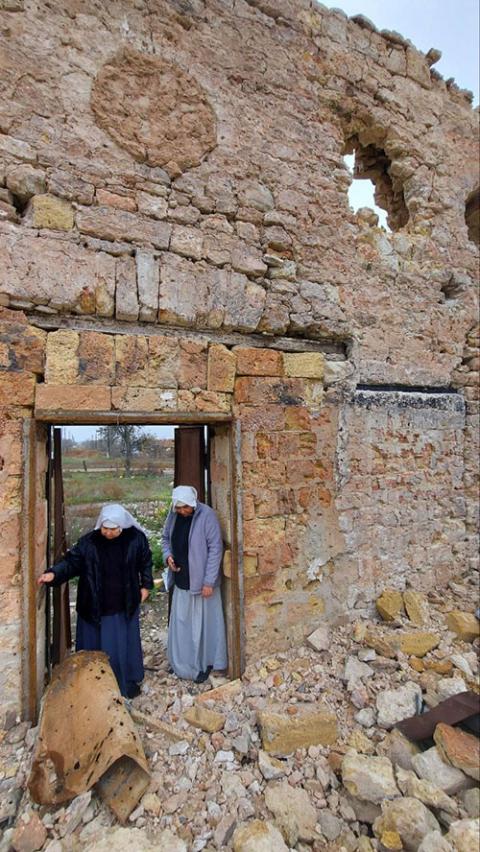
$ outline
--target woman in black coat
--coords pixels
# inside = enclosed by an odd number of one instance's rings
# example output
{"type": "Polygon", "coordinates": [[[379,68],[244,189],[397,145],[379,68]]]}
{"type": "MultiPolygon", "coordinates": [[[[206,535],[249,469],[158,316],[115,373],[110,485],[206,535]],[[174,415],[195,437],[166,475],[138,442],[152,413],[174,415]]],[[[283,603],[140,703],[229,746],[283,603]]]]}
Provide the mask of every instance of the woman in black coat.
{"type": "Polygon", "coordinates": [[[68,550],[64,558],[38,579],[39,584],[57,586],[78,575],[76,650],[101,650],[107,652],[122,695],[131,698],[139,694],[144,675],[139,618],[139,606],[146,600],[153,585],[151,551],[143,530],[128,511],[118,504],[107,504],[101,511],[94,530],[81,537],[72,549],[68,550]]]}

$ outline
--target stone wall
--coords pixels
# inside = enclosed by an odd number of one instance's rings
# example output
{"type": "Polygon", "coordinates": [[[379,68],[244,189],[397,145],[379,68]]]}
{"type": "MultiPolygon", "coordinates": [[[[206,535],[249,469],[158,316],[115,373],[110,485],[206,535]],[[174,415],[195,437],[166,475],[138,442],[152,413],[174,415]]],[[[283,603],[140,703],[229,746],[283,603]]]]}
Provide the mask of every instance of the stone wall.
{"type": "MultiPolygon", "coordinates": [[[[0,630],[1,678],[10,711],[18,708],[28,580],[24,577],[26,534],[19,521],[25,516],[29,463],[25,440],[34,411],[163,415],[174,423],[179,416],[228,415],[238,436],[237,502],[247,650],[251,653],[292,643],[322,619],[337,619],[355,607],[365,610],[382,583],[429,585],[474,562],[479,339],[475,334],[479,183],[475,117],[468,94],[435,73],[436,50],[424,55],[397,33],[379,32],[361,15],[352,20],[309,0],[115,0],[100,7],[93,0],[0,2],[3,89],[0,98],[0,304],[4,306],[0,344],[1,567],[2,623],[0,630]],[[354,151],[356,175],[373,179],[378,203],[387,209],[390,232],[379,228],[374,211],[351,212],[347,194],[351,179],[342,157],[354,151]]],[[[225,512],[224,450],[217,443],[219,509],[225,512]]],[[[36,481],[35,527],[43,535],[41,476],[36,481]]],[[[40,538],[34,568],[39,572],[45,541],[40,538]]]]}

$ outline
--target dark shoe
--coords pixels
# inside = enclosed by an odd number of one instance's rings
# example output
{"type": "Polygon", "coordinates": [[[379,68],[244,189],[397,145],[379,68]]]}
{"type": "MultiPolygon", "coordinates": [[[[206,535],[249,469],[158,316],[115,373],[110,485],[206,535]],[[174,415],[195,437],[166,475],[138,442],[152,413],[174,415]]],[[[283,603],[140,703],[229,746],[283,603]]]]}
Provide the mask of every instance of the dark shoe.
{"type": "Polygon", "coordinates": [[[127,696],[130,700],[136,697],[141,694],[141,689],[139,685],[135,683],[134,683],[127,685],[127,696]]]}
{"type": "Polygon", "coordinates": [[[209,671],[204,671],[206,672],[200,672],[196,678],[195,677],[194,681],[196,684],[200,684],[206,681],[209,675],[209,671]]]}

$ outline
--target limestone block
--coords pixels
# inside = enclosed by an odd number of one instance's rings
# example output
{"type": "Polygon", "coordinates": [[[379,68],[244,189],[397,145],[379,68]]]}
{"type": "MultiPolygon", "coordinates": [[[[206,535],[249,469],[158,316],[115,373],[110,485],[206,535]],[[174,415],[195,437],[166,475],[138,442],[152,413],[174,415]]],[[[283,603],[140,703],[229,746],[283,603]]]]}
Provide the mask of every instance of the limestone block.
{"type": "Polygon", "coordinates": [[[459,820],[451,824],[449,830],[445,836],[445,840],[452,844],[453,849],[457,852],[477,852],[480,832],[480,820],[478,819],[465,819],[459,820]]]}
{"type": "Polygon", "coordinates": [[[442,790],[434,784],[424,779],[420,780],[413,771],[406,771],[397,767],[396,772],[397,782],[399,787],[404,795],[413,797],[421,802],[428,807],[442,810],[455,816],[459,814],[459,806],[455,799],[451,798],[442,790]]]}
{"type": "Polygon", "coordinates": [[[74,222],[74,215],[72,205],[67,201],[48,194],[42,195],[34,195],[31,201],[26,216],[35,228],[69,231],[73,228],[74,222]]]}
{"type": "Polygon", "coordinates": [[[307,843],[313,841],[316,837],[315,827],[317,820],[317,811],[312,805],[307,791],[299,787],[293,788],[286,780],[278,782],[269,782],[265,790],[265,804],[274,815],[278,825],[293,820],[295,824],[295,832],[299,840],[307,843]]]}
{"type": "Polygon", "coordinates": [[[329,627],[323,626],[318,628],[306,638],[306,643],[315,650],[319,651],[328,650],[330,646],[331,639],[329,627]]]}
{"type": "Polygon", "coordinates": [[[443,760],[437,747],[435,746],[427,750],[412,757],[412,764],[415,771],[418,776],[434,784],[450,796],[467,789],[473,785],[472,780],[462,771],[443,760]]]}
{"type": "Polygon", "coordinates": [[[434,740],[442,759],[461,770],[474,779],[480,782],[480,742],[478,738],[460,729],[441,722],[436,727],[434,734],[434,740]]]}
{"type": "Polygon", "coordinates": [[[57,330],[59,331],[49,333],[47,337],[45,373],[45,382],[53,384],[59,385],[76,383],[79,370],[79,363],[78,352],[80,337],[79,333],[69,330],[57,330]]]}
{"type": "Polygon", "coordinates": [[[141,245],[150,244],[156,248],[164,250],[168,248],[171,232],[171,225],[164,222],[154,222],[140,215],[108,207],[92,207],[79,209],[76,215],[76,223],[80,232],[103,240],[133,242],[141,245]]]}
{"type": "Polygon", "coordinates": [[[233,349],[237,359],[237,375],[242,376],[283,376],[283,360],[282,353],[271,349],[236,347],[233,349]]]}
{"type": "Polygon", "coordinates": [[[71,386],[65,385],[39,384],[36,389],[35,402],[36,408],[41,410],[86,411],[109,411],[111,407],[111,388],[101,386],[85,386],[79,385],[71,386]]]}
{"type": "Polygon", "coordinates": [[[316,710],[302,712],[293,717],[283,713],[266,710],[258,712],[258,721],[264,750],[272,754],[281,755],[287,754],[298,748],[306,748],[312,745],[331,745],[337,740],[337,723],[335,715],[328,710],[320,707],[316,710]]]}
{"type": "Polygon", "coordinates": [[[279,830],[272,823],[255,819],[245,823],[241,823],[236,829],[232,839],[234,852],[288,852],[288,849],[279,830]]]}
{"type": "Polygon", "coordinates": [[[258,558],[257,555],[250,555],[244,554],[243,559],[243,571],[245,577],[252,577],[256,575],[257,571],[257,562],[258,558]]]}
{"type": "Polygon", "coordinates": [[[193,341],[182,340],[180,343],[178,374],[179,387],[183,389],[200,388],[202,389],[207,387],[207,365],[208,353],[206,344],[193,341]]]}
{"type": "Polygon", "coordinates": [[[195,260],[199,260],[202,256],[203,240],[203,236],[201,232],[195,229],[186,227],[179,225],[174,225],[173,228],[170,243],[170,250],[182,256],[195,260]]]}
{"type": "Polygon", "coordinates": [[[168,203],[166,198],[144,192],[139,192],[137,195],[137,204],[139,212],[156,219],[166,219],[168,208],[168,203]]]}
{"type": "Polygon", "coordinates": [[[30,810],[23,813],[16,825],[12,839],[12,847],[18,852],[30,852],[41,849],[44,844],[47,837],[47,831],[37,812],[30,810]]]}
{"type": "Polygon", "coordinates": [[[388,729],[392,728],[396,723],[404,719],[409,718],[417,713],[421,707],[422,695],[422,690],[416,683],[410,682],[403,686],[392,690],[385,690],[377,694],[376,705],[378,713],[377,718],[377,722],[380,727],[388,729]]]}
{"type": "Polygon", "coordinates": [[[454,610],[447,614],[447,623],[448,629],[457,634],[458,637],[464,641],[471,642],[480,635],[480,622],[473,613],[454,610]]]}
{"type": "Polygon", "coordinates": [[[437,634],[429,632],[408,632],[400,632],[390,638],[391,647],[398,648],[405,654],[420,657],[424,656],[439,645],[441,637],[437,634]]]}
{"type": "Polygon", "coordinates": [[[96,192],[96,196],[99,206],[108,206],[127,211],[134,212],[138,209],[135,200],[130,196],[116,194],[104,189],[99,188],[96,192]]]}
{"type": "Polygon", "coordinates": [[[115,335],[115,342],[116,379],[115,383],[120,386],[141,387],[148,386],[149,373],[148,352],[148,342],[147,338],[141,335],[115,335]]]}
{"type": "Polygon", "coordinates": [[[27,164],[20,164],[8,169],[6,183],[9,190],[23,203],[33,196],[42,195],[45,193],[45,174],[42,170],[27,164]]]}
{"type": "Polygon", "coordinates": [[[114,409],[127,411],[142,411],[140,412],[172,410],[176,409],[177,397],[177,392],[173,389],[167,389],[144,387],[123,387],[112,387],[112,406],[114,409]]]}
{"type": "Polygon", "coordinates": [[[228,682],[198,695],[196,698],[196,703],[202,703],[206,701],[217,701],[223,704],[231,704],[234,698],[242,692],[243,686],[242,681],[238,679],[228,682]]]}
{"type": "Polygon", "coordinates": [[[52,311],[66,310],[81,314],[95,312],[103,316],[111,316],[113,311],[115,284],[115,259],[104,252],[92,252],[69,241],[46,238],[19,237],[15,236],[4,240],[0,254],[0,298],[21,299],[52,311]]]}
{"type": "Polygon", "coordinates": [[[409,619],[415,626],[422,626],[428,622],[429,618],[428,605],[426,597],[424,594],[412,591],[407,591],[403,593],[403,602],[409,619]]]}
{"type": "Polygon", "coordinates": [[[17,420],[5,419],[0,415],[0,471],[8,476],[17,476],[22,473],[23,467],[23,423],[21,419],[17,420]]]}
{"type": "MultiPolygon", "coordinates": [[[[113,336],[96,332],[84,331],[79,335],[78,356],[78,373],[77,382],[103,385],[105,386],[114,384],[115,378],[115,340],[113,336]]],[[[57,384],[63,383],[57,380],[57,384]]]]}
{"type": "Polygon", "coordinates": [[[136,321],[139,315],[138,292],[137,288],[136,267],[135,260],[129,256],[116,261],[116,318],[119,320],[132,321],[136,321]]]}
{"type": "Polygon", "coordinates": [[[323,380],[325,385],[327,386],[340,383],[344,381],[353,374],[354,370],[353,366],[350,362],[344,361],[334,361],[326,359],[325,363],[323,380]]]}
{"type": "Polygon", "coordinates": [[[392,765],[388,758],[363,755],[358,754],[353,750],[346,753],[343,759],[341,768],[343,784],[351,795],[375,804],[379,804],[386,799],[392,799],[401,795],[395,782],[392,765]]]}
{"type": "Polygon", "coordinates": [[[148,385],[152,387],[177,388],[178,380],[179,343],[177,337],[168,337],[161,335],[155,335],[147,337],[148,343],[148,385]]]}
{"type": "Polygon", "coordinates": [[[158,261],[152,253],[142,249],[138,249],[136,253],[136,271],[139,311],[139,319],[143,321],[156,321],[158,312],[159,290],[159,268],[158,261]]]}
{"type": "Polygon", "coordinates": [[[198,704],[196,704],[184,713],[184,719],[190,724],[208,733],[213,733],[219,731],[224,727],[225,721],[225,715],[216,711],[209,709],[198,704]]]}
{"type": "Polygon", "coordinates": [[[324,375],[325,359],[323,353],[313,352],[306,353],[284,353],[283,358],[285,376],[292,377],[309,378],[322,380],[324,375]]]}
{"type": "Polygon", "coordinates": [[[194,405],[194,410],[201,412],[208,412],[231,413],[231,395],[223,393],[211,391],[201,391],[195,394],[194,405]]]}
{"type": "Polygon", "coordinates": [[[208,354],[208,371],[207,386],[208,390],[229,393],[233,393],[235,380],[236,358],[234,353],[224,345],[218,344],[214,344],[209,347],[208,354]]]}
{"type": "Polygon", "coordinates": [[[10,583],[19,569],[21,546],[21,529],[20,525],[21,517],[20,512],[4,506],[3,494],[0,500],[0,580],[6,583],[10,583]]]}
{"type": "Polygon", "coordinates": [[[241,376],[235,380],[235,400],[239,403],[262,406],[266,404],[283,403],[287,405],[301,402],[303,394],[303,382],[298,378],[252,377],[241,376]]]}
{"type": "Polygon", "coordinates": [[[259,325],[264,309],[266,298],[265,288],[256,283],[251,281],[244,275],[234,271],[229,274],[221,270],[224,274],[222,281],[221,302],[224,307],[224,327],[228,329],[236,329],[243,332],[255,331],[259,325]]]}
{"type": "Polygon", "coordinates": [[[269,755],[261,749],[258,750],[258,767],[265,780],[277,780],[284,776],[287,767],[286,763],[269,755]]]}
{"type": "Polygon", "coordinates": [[[27,372],[20,371],[16,372],[8,372],[0,371],[0,407],[23,406],[32,406],[35,394],[36,378],[34,374],[27,372]]]}
{"type": "Polygon", "coordinates": [[[231,256],[231,263],[232,267],[235,271],[251,277],[261,277],[265,275],[268,269],[262,258],[260,251],[256,252],[246,246],[239,249],[233,249],[231,256]]]}
{"type": "Polygon", "coordinates": [[[401,839],[402,844],[401,849],[409,850],[409,852],[416,852],[425,835],[432,831],[440,831],[440,825],[436,819],[423,803],[412,797],[404,797],[391,802],[382,803],[382,816],[377,819],[373,825],[375,836],[382,840],[384,833],[390,831],[397,832],[401,839]]]}
{"type": "Polygon", "coordinates": [[[403,612],[403,603],[402,594],[395,590],[385,590],[376,601],[376,607],[383,620],[388,621],[393,621],[399,614],[403,612]]]}

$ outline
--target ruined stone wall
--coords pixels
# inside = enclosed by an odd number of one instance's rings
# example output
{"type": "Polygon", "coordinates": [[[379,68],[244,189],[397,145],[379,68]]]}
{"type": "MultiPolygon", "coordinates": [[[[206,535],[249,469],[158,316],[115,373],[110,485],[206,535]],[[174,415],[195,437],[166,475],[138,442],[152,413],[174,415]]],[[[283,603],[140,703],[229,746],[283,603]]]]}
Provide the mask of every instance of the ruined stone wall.
{"type": "MultiPolygon", "coordinates": [[[[2,594],[7,614],[0,627],[1,671],[9,708],[19,707],[25,605],[25,539],[20,532],[28,467],[24,438],[35,410],[166,413],[229,414],[239,432],[239,523],[247,650],[253,654],[294,641],[323,618],[333,620],[355,607],[365,610],[383,581],[396,585],[437,583],[474,556],[478,377],[475,279],[478,261],[478,162],[475,119],[468,96],[434,72],[435,51],[426,57],[396,33],[379,33],[364,19],[351,20],[310,0],[122,0],[113,2],[10,0],[0,5],[1,74],[0,111],[0,304],[5,305],[0,345],[2,594]],[[378,228],[373,212],[349,210],[347,193],[351,179],[342,156],[355,150],[357,174],[375,181],[377,201],[388,210],[391,233],[378,228]]],[[[41,488],[38,484],[38,531],[44,530],[41,488]]]]}

